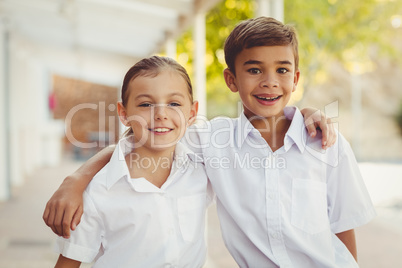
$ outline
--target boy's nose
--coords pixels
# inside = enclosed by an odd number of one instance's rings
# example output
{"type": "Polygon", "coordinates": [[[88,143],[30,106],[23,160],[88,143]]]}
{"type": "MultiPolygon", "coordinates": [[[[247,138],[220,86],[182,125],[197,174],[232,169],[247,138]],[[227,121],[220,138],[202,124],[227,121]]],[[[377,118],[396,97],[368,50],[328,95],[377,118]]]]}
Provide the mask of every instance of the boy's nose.
{"type": "Polygon", "coordinates": [[[265,75],[261,81],[260,86],[262,87],[266,87],[271,88],[280,86],[278,81],[274,75],[265,75]]]}

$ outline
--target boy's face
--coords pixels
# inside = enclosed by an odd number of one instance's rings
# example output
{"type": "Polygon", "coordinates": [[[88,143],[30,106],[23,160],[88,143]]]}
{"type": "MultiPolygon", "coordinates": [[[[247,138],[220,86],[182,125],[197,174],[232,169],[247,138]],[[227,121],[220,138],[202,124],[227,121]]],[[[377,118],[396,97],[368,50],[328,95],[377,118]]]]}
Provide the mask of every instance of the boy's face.
{"type": "Polygon", "coordinates": [[[224,71],[225,81],[232,92],[239,92],[243,105],[245,114],[249,119],[255,116],[265,118],[282,116],[284,108],[288,103],[292,93],[296,88],[300,74],[299,70],[295,70],[294,54],[291,46],[260,46],[242,50],[235,59],[235,67],[236,77],[232,72],[227,69],[224,71]]]}

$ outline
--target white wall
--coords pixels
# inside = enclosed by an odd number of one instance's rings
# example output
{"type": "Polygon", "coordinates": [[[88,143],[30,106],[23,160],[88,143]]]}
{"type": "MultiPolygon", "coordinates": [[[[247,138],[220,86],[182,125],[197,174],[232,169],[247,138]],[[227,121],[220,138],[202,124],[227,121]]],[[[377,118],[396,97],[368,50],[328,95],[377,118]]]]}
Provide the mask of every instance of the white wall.
{"type": "Polygon", "coordinates": [[[7,132],[8,130],[6,125],[7,121],[7,114],[5,110],[7,106],[6,93],[6,86],[5,82],[6,80],[5,76],[7,72],[5,64],[6,64],[5,45],[5,28],[2,22],[0,20],[0,110],[1,108],[0,117],[0,155],[0,201],[8,199],[10,193],[9,191],[8,172],[9,168],[8,163],[8,154],[6,148],[7,142],[7,132]]]}

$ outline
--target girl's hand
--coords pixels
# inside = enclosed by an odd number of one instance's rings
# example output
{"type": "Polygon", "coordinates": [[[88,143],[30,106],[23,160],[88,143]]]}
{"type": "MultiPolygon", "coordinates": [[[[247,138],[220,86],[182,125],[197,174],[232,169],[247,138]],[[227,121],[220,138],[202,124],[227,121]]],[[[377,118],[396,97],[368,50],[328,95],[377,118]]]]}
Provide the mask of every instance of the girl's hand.
{"type": "Polygon", "coordinates": [[[46,225],[50,227],[54,233],[65,238],[69,238],[70,234],[70,227],[73,231],[79,223],[83,212],[83,200],[82,196],[83,192],[74,184],[75,180],[72,176],[68,176],[63,182],[47,203],[43,216],[43,220],[45,221],[46,225]]]}
{"type": "Polygon", "coordinates": [[[336,141],[336,134],[334,126],[330,118],[325,117],[325,114],[314,108],[305,108],[300,111],[304,117],[306,127],[310,136],[315,137],[317,133],[317,129],[320,129],[322,133],[322,149],[326,149],[332,146],[336,141]]]}

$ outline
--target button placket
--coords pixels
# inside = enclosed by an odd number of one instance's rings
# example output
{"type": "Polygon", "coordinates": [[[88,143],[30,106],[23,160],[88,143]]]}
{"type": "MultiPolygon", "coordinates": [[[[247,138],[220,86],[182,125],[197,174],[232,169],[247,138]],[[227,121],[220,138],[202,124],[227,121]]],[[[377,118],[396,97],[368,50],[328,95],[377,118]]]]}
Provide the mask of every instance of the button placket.
{"type": "MultiPolygon", "coordinates": [[[[266,195],[267,219],[267,223],[269,242],[271,246],[272,251],[275,258],[280,265],[287,265],[290,261],[287,253],[282,234],[281,212],[280,193],[280,175],[279,170],[271,167],[266,169],[265,173],[266,177],[266,195]]],[[[272,157],[277,155],[271,155],[272,157]]]]}

